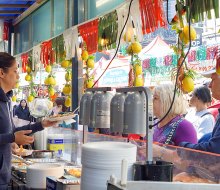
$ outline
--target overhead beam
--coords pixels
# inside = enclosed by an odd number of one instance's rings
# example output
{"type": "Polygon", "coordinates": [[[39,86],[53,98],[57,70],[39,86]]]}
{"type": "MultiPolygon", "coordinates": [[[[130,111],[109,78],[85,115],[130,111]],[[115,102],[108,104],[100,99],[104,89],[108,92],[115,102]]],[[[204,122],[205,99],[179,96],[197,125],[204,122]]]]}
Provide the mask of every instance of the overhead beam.
{"type": "Polygon", "coordinates": [[[14,20],[13,25],[15,25],[22,21],[24,19],[29,15],[36,10],[41,6],[49,0],[36,0],[36,4],[35,2],[34,4],[29,7],[31,8],[29,8],[20,15],[14,20]]]}
{"type": "Polygon", "coordinates": [[[17,17],[15,16],[0,16],[0,19],[6,20],[15,19],[17,17]]]}
{"type": "Polygon", "coordinates": [[[23,13],[23,11],[11,10],[0,10],[0,14],[19,14],[23,13]]]}
{"type": "Polygon", "coordinates": [[[31,6],[27,4],[0,4],[0,8],[27,8],[31,6]]]}

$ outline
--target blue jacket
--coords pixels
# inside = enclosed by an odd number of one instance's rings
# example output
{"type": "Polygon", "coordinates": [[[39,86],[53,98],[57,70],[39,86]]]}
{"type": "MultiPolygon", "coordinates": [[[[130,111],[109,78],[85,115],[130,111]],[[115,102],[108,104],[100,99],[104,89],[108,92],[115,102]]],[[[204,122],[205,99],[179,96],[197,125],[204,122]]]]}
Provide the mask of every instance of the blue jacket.
{"type": "MultiPolygon", "coordinates": [[[[219,114],[217,119],[216,122],[215,126],[213,130],[211,138],[210,137],[209,141],[196,144],[188,143],[189,142],[184,142],[180,143],[180,147],[181,146],[188,148],[204,151],[209,152],[216,153],[220,154],[220,114],[219,114]]],[[[220,109],[219,108],[219,113],[220,113],[220,109]]]]}
{"type": "Polygon", "coordinates": [[[15,129],[15,127],[12,120],[12,114],[10,110],[10,98],[12,95],[12,91],[8,92],[10,93],[5,94],[1,87],[0,90],[0,186],[4,184],[10,183],[9,182],[11,177],[11,147],[10,143],[14,142],[15,140],[14,132],[21,130],[32,130],[32,133],[42,130],[43,130],[41,123],[37,123],[32,125],[28,125],[21,127],[15,129]]]}
{"type": "Polygon", "coordinates": [[[15,110],[15,115],[19,118],[25,120],[30,121],[30,113],[28,108],[27,106],[24,110],[20,104],[15,110]]]}

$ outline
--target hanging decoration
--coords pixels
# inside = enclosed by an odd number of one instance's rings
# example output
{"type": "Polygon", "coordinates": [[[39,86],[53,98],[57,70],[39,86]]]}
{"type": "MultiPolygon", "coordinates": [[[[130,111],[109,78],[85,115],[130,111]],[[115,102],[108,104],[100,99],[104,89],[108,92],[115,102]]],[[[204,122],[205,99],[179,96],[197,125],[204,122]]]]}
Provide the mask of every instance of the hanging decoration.
{"type": "Polygon", "coordinates": [[[130,56],[131,54],[131,62],[129,74],[129,79],[128,84],[130,87],[135,86],[143,86],[144,84],[144,79],[142,67],[142,62],[138,56],[139,53],[141,52],[142,48],[141,44],[137,41],[136,36],[134,37],[135,41],[131,43],[130,44],[127,49],[127,52],[130,56]]]}
{"type": "MultiPolygon", "coordinates": [[[[201,72],[210,70],[214,66],[215,62],[214,61],[216,52],[218,48],[218,46],[212,46],[214,47],[210,47],[204,48],[206,47],[201,47],[196,50],[191,50],[188,55],[187,60],[187,66],[197,72],[201,72]],[[204,54],[199,56],[203,57],[203,59],[202,60],[196,59],[199,57],[195,56],[198,54],[204,54]]],[[[143,68],[144,72],[149,71],[152,75],[153,77],[160,76],[161,76],[163,72],[167,72],[171,67],[171,69],[177,66],[177,62],[179,58],[178,55],[174,54],[172,55],[168,55],[163,58],[164,59],[159,58],[155,58],[153,57],[143,60],[143,68]],[[155,70],[160,71],[156,73],[151,73],[155,70]],[[157,64],[161,66],[159,68],[157,64]]]]}
{"type": "MultiPolygon", "coordinates": [[[[60,63],[65,60],[66,56],[66,52],[64,44],[64,39],[63,34],[60,35],[52,39],[52,54],[56,55],[55,56],[55,60],[53,60],[57,63],[60,63]]],[[[52,62],[49,63],[52,64],[54,63],[52,59],[52,62]]]]}
{"type": "MultiPolygon", "coordinates": [[[[123,40],[120,41],[121,46],[123,47],[127,43],[133,41],[134,41],[134,36],[136,36],[139,41],[143,39],[143,33],[142,35],[141,24],[140,13],[139,11],[135,11],[139,9],[139,1],[133,1],[132,4],[132,8],[130,11],[129,19],[128,19],[127,23],[123,32],[123,40]]],[[[117,41],[119,41],[120,34],[125,24],[127,15],[128,15],[129,5],[130,4],[124,4],[124,5],[117,9],[116,8],[118,19],[118,28],[117,41]]]]}
{"type": "Polygon", "coordinates": [[[23,73],[22,69],[23,71],[22,64],[21,54],[20,54],[15,56],[16,62],[18,66],[18,71],[19,73],[23,73]]]}
{"type": "Polygon", "coordinates": [[[27,69],[27,65],[29,64],[29,54],[28,53],[24,53],[21,55],[22,67],[22,72],[25,73],[26,73],[27,69]]]}
{"type": "Polygon", "coordinates": [[[61,67],[64,68],[66,73],[65,74],[65,79],[66,83],[63,88],[62,91],[62,92],[66,97],[65,101],[65,105],[66,107],[70,107],[72,103],[71,102],[72,84],[71,86],[72,82],[71,84],[72,80],[72,62],[67,60],[65,60],[61,63],[61,67]]]}
{"type": "Polygon", "coordinates": [[[91,53],[90,56],[87,50],[87,46],[85,41],[83,44],[82,50],[83,49],[81,57],[83,62],[83,67],[85,71],[86,72],[82,72],[84,73],[83,79],[84,77],[84,89],[88,88],[92,88],[94,84],[94,71],[93,71],[95,64],[95,60],[94,62],[95,57],[91,53]]]}
{"type": "Polygon", "coordinates": [[[182,3],[182,0],[177,0],[176,2],[177,12],[171,22],[172,26],[172,29],[175,30],[178,35],[178,41],[177,45],[173,47],[174,52],[177,54],[178,58],[177,67],[172,71],[171,78],[174,81],[176,81],[176,77],[178,77],[177,80],[177,84],[179,91],[183,92],[184,93],[189,93],[194,90],[194,84],[195,72],[191,69],[188,68],[186,60],[184,60],[185,54],[184,50],[191,40],[195,40],[197,35],[195,29],[187,23],[185,15],[186,15],[186,11],[187,7],[182,3]]]}
{"type": "Polygon", "coordinates": [[[9,22],[4,22],[3,28],[4,26],[3,31],[3,40],[4,40],[8,41],[9,37],[9,22]]]}
{"type": "Polygon", "coordinates": [[[32,54],[33,56],[33,52],[32,50],[28,52],[21,55],[22,63],[22,68],[23,72],[27,73],[25,77],[25,79],[29,84],[29,94],[27,98],[28,103],[29,102],[32,102],[36,96],[36,94],[34,88],[34,81],[33,83],[34,79],[33,72],[34,72],[33,59],[32,54]]]}
{"type": "Polygon", "coordinates": [[[44,69],[48,64],[53,64],[55,61],[55,51],[53,50],[52,41],[53,40],[47,40],[49,41],[42,42],[41,47],[41,52],[40,59],[42,63],[44,65],[44,69]]]}
{"type": "Polygon", "coordinates": [[[55,91],[54,87],[56,84],[55,73],[54,75],[53,70],[54,64],[48,63],[45,68],[45,70],[48,74],[49,75],[45,78],[44,83],[47,87],[49,96],[51,100],[52,100],[56,92],[55,91]]]}
{"type": "Polygon", "coordinates": [[[20,91],[19,85],[19,81],[17,81],[15,88],[13,90],[13,95],[11,99],[14,103],[15,102],[17,101],[17,95],[20,91]]]}
{"type": "MultiPolygon", "coordinates": [[[[196,4],[195,2],[191,10],[192,14],[192,21],[197,22],[204,21],[206,19],[214,19],[219,18],[219,0],[196,0],[196,4]]],[[[193,0],[187,0],[187,1],[189,5],[191,4],[193,0]]]]}
{"type": "Polygon", "coordinates": [[[165,27],[167,26],[164,12],[163,11],[163,1],[161,0],[153,0],[155,1],[149,0],[139,0],[139,10],[141,15],[142,25],[142,32],[143,34],[147,34],[155,31],[159,26],[161,27],[165,27]]]}
{"type": "Polygon", "coordinates": [[[33,75],[36,76],[37,72],[39,72],[41,68],[42,63],[41,62],[40,58],[41,52],[41,45],[39,44],[33,47],[32,59],[34,68],[34,70],[33,68],[34,72],[33,75]]]}
{"type": "MultiPolygon", "coordinates": [[[[123,28],[126,21],[126,15],[128,14],[128,10],[126,4],[123,5],[123,6],[117,9],[116,9],[118,17],[118,27],[117,42],[119,41],[120,34],[123,28]]],[[[130,26],[129,21],[128,21],[126,26],[124,30],[124,34],[125,38],[126,38],[125,34],[128,29],[129,27],[130,29],[130,26]]],[[[126,44],[126,39],[122,40],[121,41],[121,48],[125,46],[124,45],[126,44]]]]}
{"type": "Polygon", "coordinates": [[[73,44],[73,41],[75,41],[75,39],[78,43],[78,38],[77,40],[78,34],[76,38],[76,39],[75,38],[72,42],[72,40],[74,37],[73,32],[73,28],[74,27],[70,28],[64,31],[63,35],[64,41],[64,47],[66,55],[66,60],[71,60],[72,58],[73,56],[74,58],[74,54],[72,54],[72,49],[75,44],[73,44]]]}
{"type": "Polygon", "coordinates": [[[83,39],[87,46],[87,50],[89,54],[91,54],[97,52],[98,42],[98,31],[99,19],[95,19],[95,20],[89,22],[81,25],[78,28],[78,30],[83,39]]]}
{"type": "MultiPolygon", "coordinates": [[[[141,12],[136,10],[139,10],[140,6],[139,1],[137,0],[135,1],[133,1],[132,4],[132,8],[130,14],[130,18],[132,18],[132,23],[129,25],[132,26],[135,30],[135,31],[134,35],[138,37],[136,38],[140,41],[144,40],[143,39],[142,24],[141,16],[141,12]]],[[[127,4],[126,4],[127,6],[129,5],[127,4]]]]}
{"type": "Polygon", "coordinates": [[[79,28],[75,27],[73,28],[72,39],[72,43],[71,41],[72,45],[72,57],[70,58],[74,57],[78,57],[79,60],[81,56],[81,50],[79,44],[78,29],[79,28]]]}
{"type": "Polygon", "coordinates": [[[99,19],[98,32],[98,49],[99,51],[111,49],[115,49],[116,47],[116,43],[118,31],[117,17],[118,19],[117,13],[118,12],[114,11],[110,13],[105,15],[99,19]]]}
{"type": "Polygon", "coordinates": [[[20,87],[19,83],[19,79],[16,83],[15,88],[13,90],[13,95],[11,99],[14,103],[15,102],[17,101],[17,96],[20,91],[20,90],[19,86],[20,87]]]}

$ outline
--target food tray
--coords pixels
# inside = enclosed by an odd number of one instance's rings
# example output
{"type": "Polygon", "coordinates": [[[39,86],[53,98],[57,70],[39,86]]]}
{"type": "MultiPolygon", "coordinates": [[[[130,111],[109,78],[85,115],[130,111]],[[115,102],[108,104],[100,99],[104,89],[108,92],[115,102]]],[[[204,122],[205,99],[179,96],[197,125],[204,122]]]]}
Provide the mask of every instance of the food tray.
{"type": "Polygon", "coordinates": [[[44,119],[52,122],[55,121],[63,121],[71,119],[75,117],[77,115],[75,114],[71,112],[72,113],[57,114],[59,115],[54,116],[50,116],[44,119]]]}

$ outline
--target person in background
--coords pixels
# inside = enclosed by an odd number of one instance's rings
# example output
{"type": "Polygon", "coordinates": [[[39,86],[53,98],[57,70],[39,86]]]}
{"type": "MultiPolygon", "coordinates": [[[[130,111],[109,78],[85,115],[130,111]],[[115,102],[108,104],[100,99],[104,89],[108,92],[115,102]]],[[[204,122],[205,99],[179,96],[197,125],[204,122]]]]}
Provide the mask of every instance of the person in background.
{"type": "Polygon", "coordinates": [[[1,122],[0,131],[0,190],[7,190],[9,181],[10,183],[11,173],[11,149],[12,151],[11,143],[15,143],[19,145],[23,145],[32,143],[34,141],[34,137],[28,135],[35,132],[40,131],[47,127],[52,126],[57,124],[57,122],[51,122],[47,120],[33,124],[33,125],[29,124],[15,129],[12,118],[11,107],[11,102],[10,100],[13,94],[12,88],[14,89],[19,78],[18,67],[15,58],[9,54],[4,52],[0,52],[0,111],[0,124],[1,122]]]}
{"type": "MultiPolygon", "coordinates": [[[[191,143],[187,141],[183,142],[182,142],[178,145],[187,148],[203,151],[219,154],[220,154],[220,116],[218,115],[215,125],[210,138],[205,142],[195,143],[191,143]]],[[[209,87],[211,90],[213,98],[220,100],[220,76],[216,73],[216,69],[214,68],[211,70],[203,73],[203,76],[207,77],[212,79],[210,85],[209,83],[209,87]]],[[[155,156],[156,154],[156,157],[163,157],[165,161],[166,160],[165,157],[168,157],[174,151],[171,151],[160,146],[154,144],[153,147],[153,151],[155,156]]],[[[176,155],[178,154],[174,152],[176,155]]],[[[219,111],[220,113],[220,108],[219,111]]]]}
{"type": "MultiPolygon", "coordinates": [[[[181,146],[188,148],[199,150],[216,153],[220,154],[220,116],[218,116],[213,130],[212,133],[211,137],[207,142],[203,142],[196,144],[191,143],[186,141],[181,143],[181,146]]],[[[220,76],[216,73],[216,69],[214,68],[211,70],[203,73],[203,76],[213,79],[209,85],[209,87],[211,90],[213,98],[220,100],[220,76]]],[[[219,111],[220,113],[220,110],[219,111]]]]}
{"type": "Polygon", "coordinates": [[[205,134],[212,132],[215,122],[215,120],[212,114],[207,109],[212,100],[210,91],[207,87],[203,86],[201,86],[196,88],[195,88],[191,95],[191,97],[189,103],[189,105],[193,108],[186,114],[185,118],[193,124],[196,130],[198,140],[202,138],[205,134]]]}
{"type": "Polygon", "coordinates": [[[30,121],[30,113],[29,109],[27,105],[27,103],[25,99],[22,99],[20,102],[20,103],[15,110],[15,116],[16,116],[20,119],[26,120],[30,121]]]}
{"type": "MultiPolygon", "coordinates": [[[[187,113],[186,112],[187,104],[187,100],[183,98],[183,94],[176,94],[174,102],[172,108],[164,120],[163,120],[154,128],[153,141],[165,144],[170,144],[178,146],[182,142],[186,142],[197,143],[197,137],[196,132],[192,124],[183,117],[183,114],[187,113]]],[[[156,86],[153,93],[153,110],[154,116],[155,116],[160,120],[167,112],[171,104],[173,97],[174,89],[174,85],[172,84],[161,84],[163,85],[156,86]]]]}
{"type": "Polygon", "coordinates": [[[69,110],[69,108],[65,106],[65,97],[63,96],[61,97],[57,97],[54,102],[53,114],[56,115],[61,112],[68,112],[69,110]]]}
{"type": "MultiPolygon", "coordinates": [[[[61,97],[57,97],[54,102],[53,114],[56,115],[60,113],[68,112],[69,110],[69,108],[65,106],[65,97],[63,96],[61,97]]],[[[71,124],[67,124],[64,122],[58,125],[61,127],[66,128],[71,128],[72,126],[71,124]]]]}

